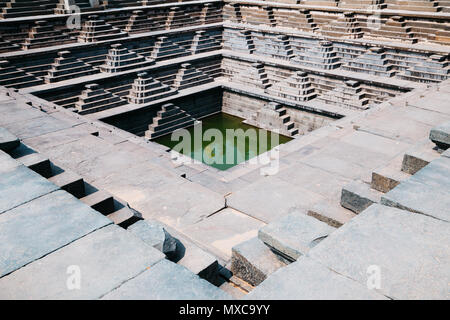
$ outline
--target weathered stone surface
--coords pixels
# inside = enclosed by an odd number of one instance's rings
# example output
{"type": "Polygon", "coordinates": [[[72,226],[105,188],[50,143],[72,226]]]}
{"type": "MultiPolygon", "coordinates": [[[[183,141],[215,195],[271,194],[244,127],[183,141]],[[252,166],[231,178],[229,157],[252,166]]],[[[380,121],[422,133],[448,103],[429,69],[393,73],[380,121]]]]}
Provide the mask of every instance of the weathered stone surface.
{"type": "Polygon", "coordinates": [[[335,299],[352,300],[361,299],[365,300],[382,299],[387,299],[385,297],[357,282],[334,272],[321,264],[307,257],[301,257],[298,261],[278,270],[246,296],[246,299],[261,299],[268,300],[272,299],[281,300],[330,300],[335,299]]]}
{"type": "Polygon", "coordinates": [[[439,147],[443,149],[448,149],[450,146],[450,121],[449,121],[435,127],[431,129],[429,137],[431,141],[432,141],[439,147]]]}
{"type": "Polygon", "coordinates": [[[183,267],[167,260],[163,260],[138,276],[126,282],[122,285],[102,298],[107,300],[130,299],[140,300],[144,299],[161,300],[165,299],[169,300],[184,300],[189,299],[197,300],[230,299],[228,294],[199,277],[183,267]]]}
{"type": "Polygon", "coordinates": [[[50,182],[38,174],[22,165],[21,165],[0,174],[0,214],[10,209],[58,189],[58,186],[50,182]]]}
{"type": "Polygon", "coordinates": [[[31,153],[17,159],[19,161],[27,167],[42,176],[46,178],[48,178],[52,175],[52,171],[50,162],[48,158],[43,156],[39,153],[31,153]]]}
{"type": "Polygon", "coordinates": [[[302,255],[307,254],[309,250],[325,238],[336,229],[310,216],[303,212],[299,211],[285,216],[271,223],[260,229],[258,235],[259,239],[289,260],[294,261],[298,259],[302,255]]]}
{"type": "Polygon", "coordinates": [[[248,186],[243,188],[237,193],[231,194],[227,199],[228,206],[238,210],[267,223],[294,211],[306,209],[315,203],[323,199],[323,197],[313,192],[282,180],[275,176],[271,176],[259,180],[248,186]]]}
{"type": "Polygon", "coordinates": [[[261,240],[255,237],[240,244],[232,248],[232,259],[231,270],[233,274],[254,286],[258,285],[267,278],[267,276],[285,265],[261,240]]]}
{"type": "Polygon", "coordinates": [[[0,150],[0,173],[8,172],[17,167],[20,166],[20,163],[12,158],[11,157],[11,156],[4,152],[0,150]]]}
{"type": "Polygon", "coordinates": [[[20,145],[20,142],[18,138],[7,130],[7,129],[0,127],[0,150],[7,152],[8,152],[14,149],[20,145]]]}
{"type": "Polygon", "coordinates": [[[206,246],[208,250],[225,261],[231,260],[232,247],[240,243],[256,236],[259,229],[264,226],[264,223],[235,210],[230,208],[226,208],[195,224],[182,229],[181,231],[192,239],[206,246]]]}
{"type": "Polygon", "coordinates": [[[89,206],[95,210],[103,214],[103,215],[107,215],[114,211],[115,207],[114,200],[110,193],[100,190],[97,191],[92,193],[80,199],[81,201],[89,206]]]}
{"type": "Polygon", "coordinates": [[[49,253],[58,249],[91,232],[111,223],[107,218],[79,201],[65,191],[55,191],[6,212],[0,215],[0,250],[2,254],[0,258],[0,277],[5,275],[49,253]]]}
{"type": "Polygon", "coordinates": [[[402,165],[402,171],[410,174],[414,174],[421,169],[440,156],[438,152],[434,150],[429,145],[429,148],[422,148],[414,150],[409,151],[404,154],[402,165]]]}
{"type": "Polygon", "coordinates": [[[0,279],[0,299],[96,299],[107,293],[126,281],[142,272],[164,258],[164,255],[155,249],[148,246],[137,239],[121,228],[114,225],[109,225],[83,237],[64,247],[0,279]],[[79,290],[68,290],[67,280],[73,271],[71,265],[79,268],[81,278],[79,290]]]}
{"type": "Polygon", "coordinates": [[[127,206],[124,206],[124,207],[107,215],[107,217],[111,220],[116,224],[122,226],[120,227],[126,228],[136,222],[142,219],[142,218],[141,214],[137,211],[127,206]]]}
{"type": "Polygon", "coordinates": [[[374,204],[341,228],[337,230],[312,250],[308,256],[344,276],[366,285],[369,276],[368,271],[369,266],[376,266],[381,272],[381,280],[380,287],[377,291],[389,297],[399,299],[448,299],[448,286],[450,258],[448,252],[450,229],[449,224],[430,217],[380,205],[374,204]]]}
{"type": "Polygon", "coordinates": [[[62,189],[68,192],[77,198],[81,198],[85,196],[85,186],[83,178],[77,174],[69,170],[63,172],[56,175],[52,176],[49,180],[62,189]]]}
{"type": "Polygon", "coordinates": [[[177,248],[177,243],[175,239],[167,232],[161,224],[155,221],[145,220],[141,220],[131,225],[127,229],[146,243],[151,246],[162,252],[171,260],[173,259],[176,254],[177,248]]]}
{"type": "Polygon", "coordinates": [[[391,190],[401,182],[408,178],[410,176],[406,173],[401,171],[400,167],[390,165],[377,169],[372,172],[372,176],[371,187],[375,190],[385,193],[391,190]]]}
{"type": "Polygon", "coordinates": [[[358,214],[374,203],[379,203],[382,193],[378,191],[371,189],[369,185],[359,181],[355,181],[348,184],[342,188],[341,201],[341,205],[346,208],[358,214]]]}
{"type": "Polygon", "coordinates": [[[450,193],[447,189],[437,186],[431,186],[430,183],[425,184],[413,177],[405,181],[381,197],[381,204],[427,215],[450,222],[450,212],[448,208],[450,208],[450,193]]]}
{"type": "Polygon", "coordinates": [[[347,209],[342,207],[339,203],[328,201],[330,200],[325,200],[315,204],[312,208],[308,210],[307,214],[321,221],[326,223],[331,226],[336,228],[341,226],[346,223],[356,215],[353,212],[347,209]]]}

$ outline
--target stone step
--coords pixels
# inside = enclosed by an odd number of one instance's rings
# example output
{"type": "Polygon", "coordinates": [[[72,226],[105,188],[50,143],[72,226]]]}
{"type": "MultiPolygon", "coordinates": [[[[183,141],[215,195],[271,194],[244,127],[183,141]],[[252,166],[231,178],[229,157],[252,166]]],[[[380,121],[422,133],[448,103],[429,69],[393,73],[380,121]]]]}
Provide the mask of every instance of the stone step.
{"type": "Polygon", "coordinates": [[[13,150],[19,146],[20,142],[18,138],[7,130],[7,129],[0,127],[0,150],[7,152],[9,152],[13,150]]]}
{"type": "Polygon", "coordinates": [[[119,287],[103,297],[104,300],[129,300],[156,299],[175,300],[184,299],[194,300],[199,299],[204,300],[221,299],[232,299],[229,295],[220,289],[209,283],[182,266],[166,260],[162,260],[147,270],[136,277],[126,282],[119,287]]]}
{"type": "Polygon", "coordinates": [[[129,206],[124,206],[124,207],[105,216],[114,222],[114,224],[118,225],[124,228],[127,228],[131,225],[142,219],[142,217],[140,213],[133,209],[128,207],[129,206]]]}
{"type": "Polygon", "coordinates": [[[99,190],[84,197],[80,199],[83,202],[88,205],[93,209],[103,214],[103,215],[107,215],[113,212],[115,208],[113,196],[105,191],[99,190]]]}
{"type": "Polygon", "coordinates": [[[85,196],[85,184],[83,178],[77,174],[71,171],[67,170],[63,172],[53,176],[48,179],[48,180],[67,192],[71,194],[75,197],[79,199],[85,196]]]}
{"type": "Polygon", "coordinates": [[[336,229],[306,214],[306,212],[299,211],[287,215],[268,224],[259,230],[257,237],[282,257],[289,261],[295,261],[301,256],[307,254],[308,251],[336,229]]]}
{"type": "Polygon", "coordinates": [[[343,225],[349,221],[356,216],[353,212],[330,200],[324,200],[315,204],[312,208],[308,210],[307,214],[333,227],[337,228],[343,225]]]}
{"type": "Polygon", "coordinates": [[[450,146],[450,121],[439,125],[431,129],[429,136],[430,140],[434,142],[438,147],[445,150],[449,148],[450,146]]]}
{"type": "Polygon", "coordinates": [[[234,275],[247,282],[253,286],[257,286],[267,278],[267,276],[280,268],[285,266],[286,264],[278,258],[276,254],[271,251],[259,238],[255,237],[232,248],[231,270],[234,275]]]}
{"type": "Polygon", "coordinates": [[[404,154],[401,170],[408,174],[414,174],[421,169],[427,165],[432,161],[440,157],[440,153],[434,149],[435,145],[429,140],[425,143],[415,147],[404,154]]]}
{"type": "Polygon", "coordinates": [[[374,190],[367,184],[360,181],[354,181],[342,187],[341,200],[341,205],[346,208],[358,214],[374,203],[379,203],[382,195],[382,193],[378,191],[374,190]]]}
{"type": "Polygon", "coordinates": [[[371,188],[380,192],[385,193],[389,191],[395,187],[401,182],[407,179],[410,175],[402,171],[401,170],[402,163],[401,162],[402,158],[398,158],[386,166],[375,169],[372,173],[371,188]]]}
{"type": "Polygon", "coordinates": [[[32,153],[20,157],[15,159],[19,161],[27,167],[32,170],[44,177],[48,178],[52,176],[52,170],[50,160],[46,157],[42,155],[39,153],[32,153]]]}
{"type": "Polygon", "coordinates": [[[127,229],[129,231],[146,243],[151,246],[165,254],[168,259],[172,261],[176,260],[177,256],[177,240],[174,238],[167,232],[162,224],[156,221],[148,220],[140,220],[130,225],[127,229]]]}
{"type": "Polygon", "coordinates": [[[186,128],[192,126],[196,123],[196,120],[191,118],[187,118],[189,119],[186,121],[167,128],[165,129],[160,130],[156,132],[146,131],[145,136],[149,139],[154,139],[161,136],[168,134],[178,129],[181,129],[186,128]]]}

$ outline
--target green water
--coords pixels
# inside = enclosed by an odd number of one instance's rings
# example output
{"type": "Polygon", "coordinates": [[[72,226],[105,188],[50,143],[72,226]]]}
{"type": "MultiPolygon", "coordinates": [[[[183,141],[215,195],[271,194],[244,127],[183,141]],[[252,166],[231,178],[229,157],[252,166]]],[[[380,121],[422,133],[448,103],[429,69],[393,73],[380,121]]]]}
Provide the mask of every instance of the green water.
{"type": "Polygon", "coordinates": [[[278,139],[275,133],[248,125],[243,123],[243,119],[223,113],[220,113],[201,119],[201,125],[194,126],[186,129],[190,135],[173,141],[172,133],[155,139],[154,141],[182,153],[183,154],[220,170],[226,170],[240,163],[248,160],[275,147],[280,144],[283,144],[293,139],[282,135],[278,135],[278,139]],[[234,136],[232,132],[226,129],[243,129],[239,132],[246,134],[234,136]],[[190,147],[181,149],[179,146],[182,142],[185,147],[187,142],[190,147]]]}

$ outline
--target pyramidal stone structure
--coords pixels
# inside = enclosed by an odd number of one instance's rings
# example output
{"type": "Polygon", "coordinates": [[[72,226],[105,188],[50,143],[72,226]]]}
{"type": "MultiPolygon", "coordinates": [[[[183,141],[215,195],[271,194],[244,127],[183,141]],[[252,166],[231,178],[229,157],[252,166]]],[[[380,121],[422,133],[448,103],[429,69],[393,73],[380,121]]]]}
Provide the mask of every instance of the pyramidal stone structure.
{"type": "Polygon", "coordinates": [[[221,46],[220,42],[213,38],[207,35],[205,31],[201,30],[202,31],[196,31],[192,44],[191,48],[189,50],[192,54],[196,54],[208,51],[215,50],[220,50],[221,46]]]}
{"type": "Polygon", "coordinates": [[[392,16],[384,23],[380,23],[379,28],[377,29],[371,30],[371,33],[375,35],[398,40],[404,41],[412,44],[417,43],[418,39],[417,39],[412,31],[411,27],[407,26],[405,19],[401,16],[392,16]]]}
{"type": "Polygon", "coordinates": [[[268,77],[263,64],[261,63],[253,63],[249,69],[245,70],[241,70],[236,77],[241,84],[247,85],[251,87],[256,87],[260,89],[267,89],[270,85],[268,77]]]}
{"type": "Polygon", "coordinates": [[[148,103],[153,101],[171,96],[177,94],[177,90],[176,89],[166,85],[157,80],[153,78],[146,72],[142,72],[137,75],[138,77],[135,79],[129,94],[128,99],[129,102],[135,104],[143,104],[148,103]]]}
{"type": "Polygon", "coordinates": [[[297,101],[309,101],[317,96],[310,80],[307,73],[298,71],[291,76],[286,79],[274,84],[266,89],[266,93],[282,98],[297,101]]]}
{"type": "Polygon", "coordinates": [[[294,61],[298,61],[303,64],[310,67],[329,70],[338,68],[341,64],[340,59],[337,55],[337,53],[334,49],[332,41],[321,41],[316,45],[315,45],[299,55],[292,60],[294,61]]]}
{"type": "Polygon", "coordinates": [[[142,10],[135,10],[130,17],[126,26],[124,30],[130,34],[145,32],[150,32],[158,29],[161,25],[158,20],[152,19],[142,10]]]}
{"type": "Polygon", "coordinates": [[[100,111],[117,107],[126,104],[127,102],[119,97],[107,91],[102,88],[97,84],[88,84],[82,92],[80,96],[78,101],[76,102],[75,107],[79,114],[86,114],[100,111]]]}
{"type": "Polygon", "coordinates": [[[129,50],[121,44],[113,44],[110,49],[106,58],[105,64],[100,66],[100,70],[103,72],[112,73],[121,72],[132,69],[145,67],[154,64],[154,60],[147,57],[141,56],[134,52],[129,50]]]}
{"type": "Polygon", "coordinates": [[[38,79],[31,74],[17,68],[8,61],[6,60],[0,60],[0,86],[21,88],[25,86],[32,85],[37,85],[43,83],[42,79],[38,79]]]}
{"type": "Polygon", "coordinates": [[[353,12],[344,12],[344,14],[336,20],[332,21],[328,24],[323,25],[321,29],[321,33],[333,37],[343,37],[353,39],[361,38],[363,36],[363,32],[356,19],[353,12]]]}
{"type": "Polygon", "coordinates": [[[37,48],[54,45],[59,45],[69,43],[77,41],[67,34],[60,30],[55,30],[55,28],[45,20],[39,20],[35,22],[35,25],[30,30],[27,37],[21,47],[25,50],[37,48]]]}
{"type": "Polygon", "coordinates": [[[46,83],[50,83],[57,82],[70,79],[74,77],[86,76],[97,73],[100,71],[94,68],[73,56],[70,51],[60,51],[52,64],[50,69],[47,74],[44,78],[46,83]]]}
{"type": "Polygon", "coordinates": [[[190,115],[185,111],[171,103],[168,103],[163,105],[161,110],[157,112],[157,116],[153,119],[153,123],[149,125],[148,129],[145,133],[145,137],[148,139],[154,139],[161,136],[174,131],[178,129],[189,127],[195,124],[196,120],[190,115]]]}
{"type": "Polygon", "coordinates": [[[406,80],[410,80],[419,82],[430,83],[442,81],[448,79],[450,76],[450,65],[449,56],[435,54],[430,56],[427,60],[410,68],[404,72],[404,74],[399,75],[399,77],[406,80]]]}
{"type": "Polygon", "coordinates": [[[162,37],[158,37],[153,50],[151,54],[152,59],[158,60],[181,57],[183,56],[190,55],[189,51],[186,50],[182,47],[178,45],[165,36],[160,36],[162,37]]]}
{"type": "Polygon", "coordinates": [[[379,76],[390,77],[394,76],[395,72],[393,65],[387,57],[384,49],[379,47],[371,47],[367,52],[363,54],[343,65],[343,69],[348,71],[361,72],[379,76]]]}
{"type": "Polygon", "coordinates": [[[196,86],[208,83],[214,81],[210,76],[198,70],[188,63],[181,64],[181,68],[178,72],[174,81],[174,85],[178,90],[182,90],[187,88],[196,86]]]}
{"type": "Polygon", "coordinates": [[[127,33],[118,29],[107,23],[96,15],[90,15],[88,19],[83,25],[82,29],[78,37],[78,42],[94,42],[108,40],[117,39],[127,37],[127,33]]]}
{"type": "Polygon", "coordinates": [[[365,92],[361,86],[360,82],[352,80],[348,80],[343,84],[329,91],[318,97],[318,99],[324,101],[325,103],[337,105],[348,109],[363,110],[368,109],[369,100],[366,96],[365,92]]]}

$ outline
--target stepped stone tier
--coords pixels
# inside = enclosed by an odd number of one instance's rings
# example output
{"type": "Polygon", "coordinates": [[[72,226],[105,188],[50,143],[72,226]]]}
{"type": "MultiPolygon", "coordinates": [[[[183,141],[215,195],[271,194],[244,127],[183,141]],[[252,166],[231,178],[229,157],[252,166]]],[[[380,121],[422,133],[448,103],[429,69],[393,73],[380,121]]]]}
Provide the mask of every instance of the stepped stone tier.
{"type": "MultiPolygon", "coordinates": [[[[277,0],[273,1],[199,0],[191,1],[153,0],[0,0],[0,299],[386,299],[448,299],[450,177],[450,1],[404,0],[277,0]],[[228,123],[280,133],[280,144],[256,157],[222,170],[172,151],[166,142],[185,133],[185,127],[196,134],[214,120],[221,131],[228,123]],[[83,274],[81,290],[66,290],[67,265],[79,265],[83,274]],[[371,290],[367,285],[368,267],[381,271],[382,286],[371,290]]],[[[195,142],[190,154],[199,154],[211,146],[195,142]]]]}

